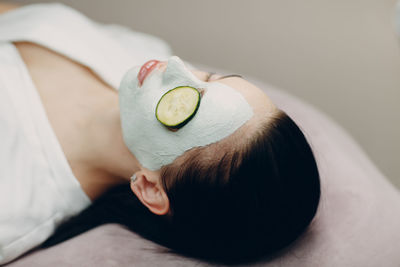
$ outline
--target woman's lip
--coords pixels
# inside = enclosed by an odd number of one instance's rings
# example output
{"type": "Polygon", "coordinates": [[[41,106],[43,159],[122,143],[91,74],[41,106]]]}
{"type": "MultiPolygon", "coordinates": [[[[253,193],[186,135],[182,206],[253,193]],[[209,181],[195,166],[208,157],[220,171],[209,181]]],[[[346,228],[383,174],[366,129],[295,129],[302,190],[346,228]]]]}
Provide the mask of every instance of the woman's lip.
{"type": "Polygon", "coordinates": [[[140,87],[143,83],[148,74],[161,62],[157,60],[150,60],[143,64],[138,74],[137,78],[139,82],[140,87]]]}

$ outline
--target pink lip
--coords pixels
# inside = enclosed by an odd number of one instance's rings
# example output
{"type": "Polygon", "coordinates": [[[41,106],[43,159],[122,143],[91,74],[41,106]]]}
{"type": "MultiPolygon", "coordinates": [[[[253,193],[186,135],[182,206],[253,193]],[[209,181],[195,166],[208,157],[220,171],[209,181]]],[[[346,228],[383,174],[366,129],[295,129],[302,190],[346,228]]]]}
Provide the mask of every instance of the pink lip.
{"type": "Polygon", "coordinates": [[[139,72],[137,77],[139,82],[140,87],[143,83],[148,74],[161,62],[157,60],[151,60],[149,61],[148,61],[144,64],[142,66],[139,72]]]}

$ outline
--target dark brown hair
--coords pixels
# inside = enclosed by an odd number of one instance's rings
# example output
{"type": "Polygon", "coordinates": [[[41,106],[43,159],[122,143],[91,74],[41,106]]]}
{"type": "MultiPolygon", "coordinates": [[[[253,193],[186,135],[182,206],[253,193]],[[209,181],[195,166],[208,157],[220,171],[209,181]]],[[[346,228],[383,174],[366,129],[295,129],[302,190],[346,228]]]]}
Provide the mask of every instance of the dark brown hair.
{"type": "Polygon", "coordinates": [[[320,198],[320,181],[316,162],[312,150],[303,133],[293,120],[284,111],[279,111],[264,121],[250,135],[238,130],[229,138],[207,146],[194,148],[186,152],[171,164],[161,167],[161,181],[170,202],[171,214],[162,216],[151,213],[130,190],[129,185],[121,185],[111,189],[86,210],[60,227],[55,234],[44,243],[42,247],[53,245],[103,223],[116,222],[124,225],[145,237],[171,249],[166,251],[220,263],[239,263],[255,261],[261,257],[274,254],[295,241],[305,230],[315,216],[320,198]]]}

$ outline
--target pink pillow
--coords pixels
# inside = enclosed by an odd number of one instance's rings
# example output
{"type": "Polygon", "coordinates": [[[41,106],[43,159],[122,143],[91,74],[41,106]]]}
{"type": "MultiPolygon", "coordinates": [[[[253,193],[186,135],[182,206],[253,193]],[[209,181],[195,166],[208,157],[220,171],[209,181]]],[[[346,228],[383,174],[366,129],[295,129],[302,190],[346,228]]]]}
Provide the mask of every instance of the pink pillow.
{"type": "MultiPolygon", "coordinates": [[[[322,266],[400,266],[400,193],[374,165],[355,141],[338,125],[324,114],[296,97],[254,79],[248,79],[264,90],[277,106],[288,113],[303,131],[315,154],[321,177],[321,201],[316,217],[305,234],[283,253],[277,257],[260,261],[256,266],[294,266],[299,267],[322,266]]],[[[186,266],[201,266],[207,263],[177,255],[156,252],[160,246],[129,231],[117,224],[107,224],[93,229],[70,240],[49,248],[33,251],[6,266],[14,267],[23,266],[186,266]]],[[[204,66],[199,69],[207,69],[212,71],[225,72],[204,66]]]]}

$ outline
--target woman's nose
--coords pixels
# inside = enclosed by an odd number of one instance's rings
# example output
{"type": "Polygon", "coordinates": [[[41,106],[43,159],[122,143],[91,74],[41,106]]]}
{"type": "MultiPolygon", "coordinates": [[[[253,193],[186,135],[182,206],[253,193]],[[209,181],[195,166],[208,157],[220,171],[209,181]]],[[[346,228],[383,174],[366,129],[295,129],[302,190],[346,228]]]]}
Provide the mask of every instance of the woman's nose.
{"type": "Polygon", "coordinates": [[[168,61],[160,61],[160,62],[157,66],[157,68],[163,72],[164,72],[166,68],[168,63],[166,62],[168,61]]]}

